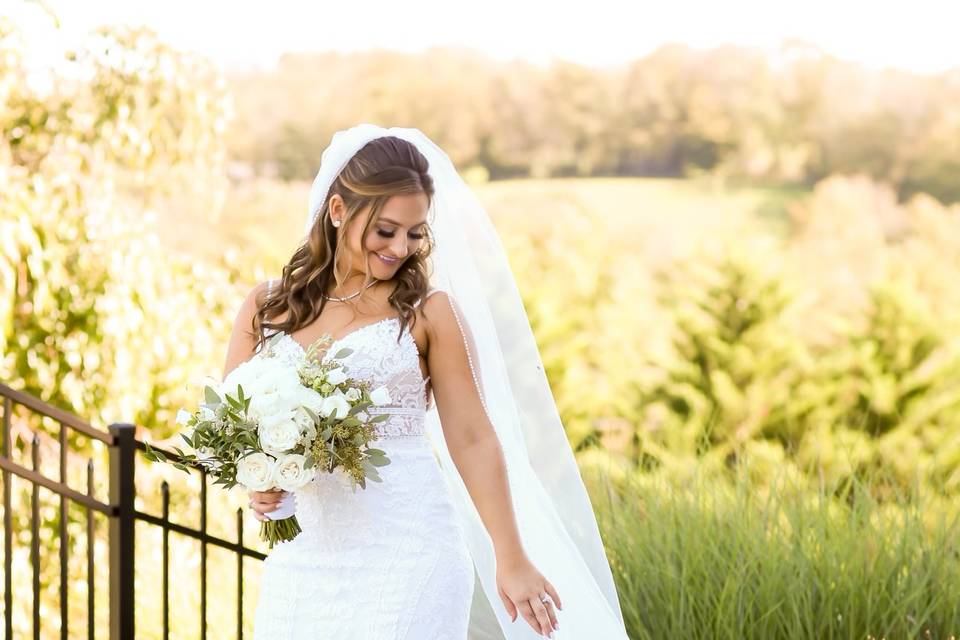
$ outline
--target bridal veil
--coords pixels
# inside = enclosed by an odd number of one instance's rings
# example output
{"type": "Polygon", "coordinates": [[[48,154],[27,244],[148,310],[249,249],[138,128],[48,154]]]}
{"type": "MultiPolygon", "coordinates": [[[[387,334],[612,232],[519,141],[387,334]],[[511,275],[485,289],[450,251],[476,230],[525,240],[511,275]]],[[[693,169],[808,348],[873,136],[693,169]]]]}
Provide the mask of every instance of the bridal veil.
{"type": "MultiPolygon", "coordinates": [[[[556,588],[565,607],[557,615],[560,626],[557,637],[615,640],[627,638],[615,587],[590,502],[554,402],[530,325],[504,250],[488,214],[442,150],[417,128],[381,127],[365,123],[335,133],[323,153],[320,168],[310,192],[306,232],[310,230],[324,204],[332,182],[354,154],[370,141],[381,136],[394,136],[412,142],[427,159],[435,190],[428,214],[435,243],[432,255],[431,286],[447,292],[467,344],[478,392],[501,444],[523,548],[534,565],[556,588]]],[[[460,521],[484,593],[496,618],[474,614],[471,619],[471,637],[517,640],[541,637],[519,616],[512,622],[496,590],[494,548],[445,444],[436,406],[427,413],[427,432],[434,445],[442,469],[452,489],[460,521]]]]}

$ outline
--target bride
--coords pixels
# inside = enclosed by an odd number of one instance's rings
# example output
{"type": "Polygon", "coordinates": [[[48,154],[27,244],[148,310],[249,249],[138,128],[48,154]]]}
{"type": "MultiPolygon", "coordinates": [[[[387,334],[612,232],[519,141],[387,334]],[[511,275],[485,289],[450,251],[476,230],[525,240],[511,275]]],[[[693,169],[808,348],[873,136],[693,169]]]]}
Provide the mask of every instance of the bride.
{"type": "Polygon", "coordinates": [[[418,130],[362,124],[334,134],[311,190],[305,238],[277,280],[259,284],[248,294],[237,314],[223,376],[249,357],[288,358],[292,365],[321,335],[333,339],[322,358],[349,348],[343,360],[351,375],[388,388],[392,403],[377,409],[390,415],[379,427],[377,444],[392,461],[379,469],[383,481],[354,491],[345,475],[323,473],[298,492],[249,492],[257,519],[287,517],[295,511],[303,531],[293,540],[277,545],[265,560],[254,624],[254,638],[364,640],[503,638],[510,640],[532,637],[626,639],[622,616],[593,513],[549,390],[538,352],[506,258],[488,217],[445,154],[418,130]]]}

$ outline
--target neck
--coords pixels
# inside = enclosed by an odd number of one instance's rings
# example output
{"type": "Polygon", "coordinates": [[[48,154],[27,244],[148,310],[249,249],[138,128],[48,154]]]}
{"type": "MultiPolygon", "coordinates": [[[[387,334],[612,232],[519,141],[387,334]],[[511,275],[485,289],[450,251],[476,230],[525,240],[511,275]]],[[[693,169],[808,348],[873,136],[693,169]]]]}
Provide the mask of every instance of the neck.
{"type": "MultiPolygon", "coordinates": [[[[366,285],[364,285],[365,274],[361,273],[355,273],[349,275],[344,281],[342,285],[338,286],[335,281],[331,282],[330,287],[327,292],[328,296],[341,297],[355,293],[366,285]]],[[[375,278],[369,288],[375,287],[378,282],[375,278]]]]}

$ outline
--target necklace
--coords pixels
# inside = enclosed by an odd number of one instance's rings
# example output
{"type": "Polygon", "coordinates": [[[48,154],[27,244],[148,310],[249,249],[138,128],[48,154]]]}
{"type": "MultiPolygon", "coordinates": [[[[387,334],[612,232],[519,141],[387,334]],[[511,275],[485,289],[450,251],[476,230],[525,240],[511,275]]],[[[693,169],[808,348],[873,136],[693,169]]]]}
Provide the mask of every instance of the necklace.
{"type": "Polygon", "coordinates": [[[322,294],[325,299],[334,301],[343,302],[350,300],[360,295],[362,291],[372,286],[378,282],[378,280],[374,279],[367,285],[354,293],[347,296],[343,297],[330,296],[325,293],[322,294]]]}

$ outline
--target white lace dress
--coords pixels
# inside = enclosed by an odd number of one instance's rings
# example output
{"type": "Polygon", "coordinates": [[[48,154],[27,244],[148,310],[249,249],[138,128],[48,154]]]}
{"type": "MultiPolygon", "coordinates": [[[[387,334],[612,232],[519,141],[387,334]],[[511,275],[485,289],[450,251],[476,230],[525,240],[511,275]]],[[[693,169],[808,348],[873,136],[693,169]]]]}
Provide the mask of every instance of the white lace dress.
{"type": "MultiPolygon", "coordinates": [[[[294,540],[276,545],[265,560],[254,624],[255,640],[415,640],[466,639],[474,586],[473,563],[454,509],[452,496],[423,426],[428,403],[427,382],[420,371],[416,344],[406,327],[398,343],[399,319],[390,318],[360,327],[332,344],[327,353],[331,355],[347,346],[354,351],[344,359],[350,374],[388,387],[395,406],[377,408],[392,416],[377,426],[381,434],[376,446],[386,451],[391,463],[379,469],[383,483],[367,482],[367,489],[353,489],[343,473],[323,474],[295,494],[297,518],[303,530],[294,540]]],[[[292,362],[303,354],[303,348],[285,332],[261,356],[289,358],[292,362]]]]}

